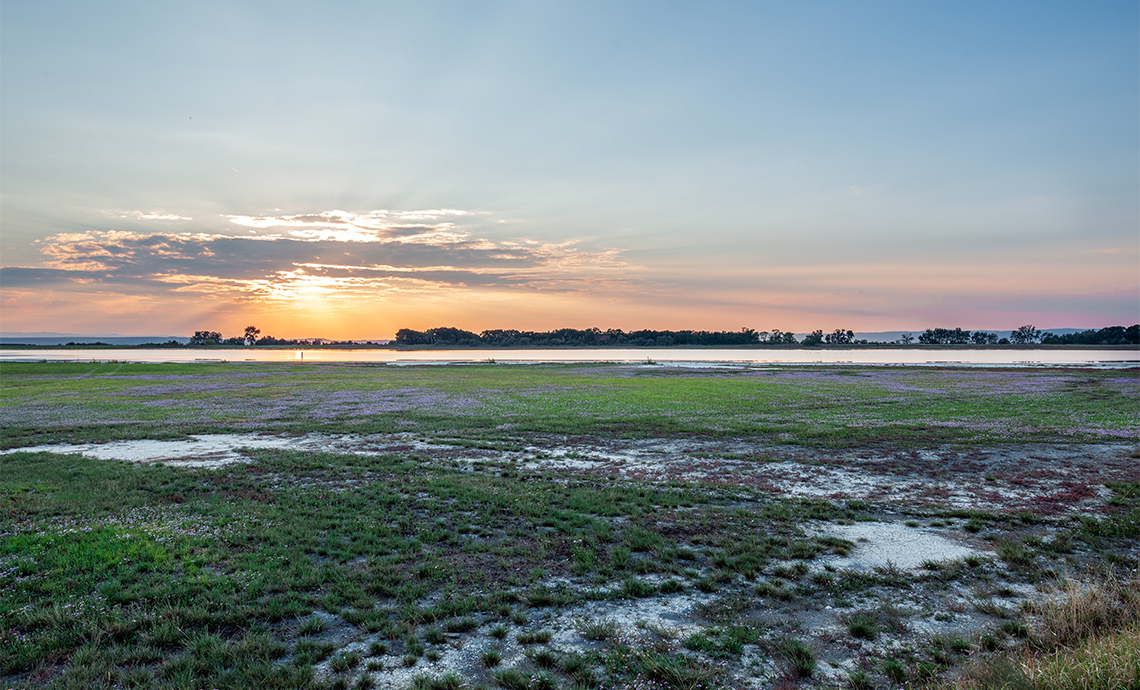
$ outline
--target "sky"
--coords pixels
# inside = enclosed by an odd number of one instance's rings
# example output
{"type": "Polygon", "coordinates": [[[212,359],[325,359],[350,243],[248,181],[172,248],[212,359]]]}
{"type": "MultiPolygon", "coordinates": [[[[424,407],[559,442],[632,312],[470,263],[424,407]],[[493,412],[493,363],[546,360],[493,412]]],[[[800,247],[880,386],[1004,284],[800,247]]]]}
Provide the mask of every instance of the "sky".
{"type": "Polygon", "coordinates": [[[250,324],[275,337],[391,338],[398,328],[561,328],[878,331],[952,327],[1004,331],[1029,323],[1041,328],[1094,328],[1140,321],[1140,10],[1129,2],[568,2],[72,2],[0,1],[0,331],[110,335],[189,334],[201,329],[236,335],[250,324]]]}

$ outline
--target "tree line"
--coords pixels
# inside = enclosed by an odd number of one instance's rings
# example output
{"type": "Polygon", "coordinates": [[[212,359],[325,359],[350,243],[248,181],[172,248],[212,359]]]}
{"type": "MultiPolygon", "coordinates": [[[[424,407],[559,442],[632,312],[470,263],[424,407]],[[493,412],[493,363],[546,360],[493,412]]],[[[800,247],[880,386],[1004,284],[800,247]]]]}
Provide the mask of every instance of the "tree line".
{"type": "MultiPolygon", "coordinates": [[[[815,330],[799,341],[793,333],[775,329],[766,332],[744,327],[739,331],[665,330],[579,329],[566,328],[549,331],[526,331],[510,329],[491,329],[479,333],[451,327],[430,328],[424,331],[402,328],[396,333],[395,344],[407,346],[425,345],[517,347],[580,346],[598,347],[615,346],[631,347],[793,345],[807,346],[868,344],[889,345],[940,345],[1018,345],[1034,344],[1055,345],[1140,345],[1140,323],[1129,327],[1115,326],[1060,335],[1042,331],[1031,325],[1022,326],[1003,337],[993,332],[943,328],[927,329],[916,337],[908,332],[889,344],[856,339],[851,329],[815,330]]],[[[321,338],[303,339],[282,339],[268,335],[262,336],[259,327],[247,326],[242,335],[225,338],[219,331],[197,330],[188,342],[192,346],[228,345],[233,346],[347,346],[357,344],[352,341],[335,341],[321,338]]],[[[180,347],[176,341],[146,345],[152,347],[180,347]]]]}
{"type": "Polygon", "coordinates": [[[1042,331],[1031,325],[1022,326],[1011,332],[1008,337],[1000,337],[995,333],[980,331],[971,332],[958,328],[952,329],[942,328],[928,329],[918,336],[918,343],[923,344],[942,344],[1015,345],[1040,344],[1052,345],[1083,344],[1117,345],[1140,344],[1140,323],[1129,327],[1113,326],[1097,330],[1092,329],[1076,333],[1059,335],[1042,331]]]}
{"type": "Polygon", "coordinates": [[[798,341],[793,333],[779,330],[765,331],[743,328],[739,331],[655,330],[641,330],[626,332],[620,329],[558,329],[544,332],[507,329],[486,330],[479,333],[451,327],[432,328],[422,331],[404,328],[396,333],[396,344],[410,346],[423,345],[519,347],[563,346],[686,346],[795,345],[805,346],[867,344],[910,345],[916,343],[926,345],[957,345],[1102,344],[1111,345],[1140,344],[1140,324],[1128,327],[1116,326],[1064,335],[1057,335],[1039,330],[1032,325],[1022,326],[1003,337],[994,332],[944,328],[927,329],[916,337],[908,332],[892,343],[872,343],[864,339],[857,339],[851,329],[835,329],[827,334],[821,329],[813,331],[798,341]]]}
{"type": "MultiPolygon", "coordinates": [[[[260,336],[261,330],[254,326],[247,326],[242,335],[225,338],[220,332],[203,330],[195,332],[188,342],[190,346],[231,345],[244,346],[311,346],[315,345],[322,346],[354,345],[354,341],[338,341],[321,338],[295,339],[276,338],[270,335],[260,336]]],[[[175,341],[160,346],[178,345],[175,341]]]]}
{"type": "Polygon", "coordinates": [[[566,328],[543,332],[508,329],[485,330],[478,334],[458,328],[442,327],[420,331],[404,328],[396,333],[396,343],[400,345],[438,345],[518,347],[553,346],[663,346],[686,345],[723,346],[752,345],[765,342],[796,344],[794,334],[779,331],[759,332],[746,327],[739,331],[655,330],[641,330],[626,332],[620,329],[601,330],[597,328],[579,329],[566,328]]]}
{"type": "Polygon", "coordinates": [[[1098,344],[1113,345],[1140,344],[1140,323],[1129,327],[1113,326],[1096,330],[1092,329],[1070,334],[1056,335],[1049,333],[1043,334],[1040,339],[1041,344],[1098,344]]]}

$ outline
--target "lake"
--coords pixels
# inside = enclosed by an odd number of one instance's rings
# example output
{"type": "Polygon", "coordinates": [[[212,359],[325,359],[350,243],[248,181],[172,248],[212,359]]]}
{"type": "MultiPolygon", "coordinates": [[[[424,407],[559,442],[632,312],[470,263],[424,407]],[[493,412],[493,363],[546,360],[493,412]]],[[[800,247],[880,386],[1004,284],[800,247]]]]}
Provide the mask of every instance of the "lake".
{"type": "Polygon", "coordinates": [[[662,364],[696,367],[778,364],[936,365],[951,366],[1087,366],[1117,368],[1140,365],[1140,349],[1070,350],[973,350],[900,348],[835,350],[779,349],[589,348],[557,349],[476,349],[403,351],[383,349],[328,350],[324,349],[245,349],[219,350],[197,349],[136,349],[32,350],[0,348],[0,362],[39,361],[114,361],[154,363],[208,361],[389,363],[398,365],[496,362],[509,363],[601,362],[662,364]]]}

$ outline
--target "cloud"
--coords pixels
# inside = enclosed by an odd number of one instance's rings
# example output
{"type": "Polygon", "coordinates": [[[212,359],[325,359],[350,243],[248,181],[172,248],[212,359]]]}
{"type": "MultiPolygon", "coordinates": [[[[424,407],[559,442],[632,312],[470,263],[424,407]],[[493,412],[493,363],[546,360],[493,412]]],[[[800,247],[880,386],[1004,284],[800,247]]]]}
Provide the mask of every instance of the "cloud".
{"type": "Polygon", "coordinates": [[[372,299],[399,292],[454,289],[568,291],[635,289],[637,281],[629,276],[638,269],[622,260],[619,250],[586,251],[575,242],[543,243],[524,238],[501,242],[473,236],[452,222],[474,213],[449,209],[422,211],[327,212],[276,216],[226,216],[237,225],[267,231],[247,236],[206,233],[100,231],[59,234],[36,241],[45,261],[42,267],[4,267],[2,280],[6,286],[83,285],[122,289],[126,286],[257,300],[293,300],[316,297],[345,300],[372,299]]]}
{"type": "Polygon", "coordinates": [[[355,213],[338,210],[312,214],[265,216],[228,215],[224,217],[236,225],[257,229],[286,228],[290,236],[310,241],[333,240],[348,242],[391,242],[445,244],[463,242],[470,234],[457,230],[452,222],[446,221],[432,224],[423,222],[450,217],[454,218],[484,214],[452,209],[436,209],[420,211],[398,211],[376,210],[365,213],[355,213]]]}
{"type": "Polygon", "coordinates": [[[132,218],[144,220],[171,220],[190,221],[194,218],[173,214],[153,212],[130,211],[119,216],[125,218],[132,218]]]}

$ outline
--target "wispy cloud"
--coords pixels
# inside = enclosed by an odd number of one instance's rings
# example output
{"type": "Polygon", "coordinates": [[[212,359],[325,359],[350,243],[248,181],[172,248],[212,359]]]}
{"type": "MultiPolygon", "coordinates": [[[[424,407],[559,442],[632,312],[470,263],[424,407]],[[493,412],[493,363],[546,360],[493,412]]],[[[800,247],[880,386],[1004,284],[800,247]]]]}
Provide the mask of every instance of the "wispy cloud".
{"type": "Polygon", "coordinates": [[[174,214],[157,212],[130,211],[122,214],[120,217],[144,220],[190,221],[194,219],[191,217],[187,217],[174,214]]]}

